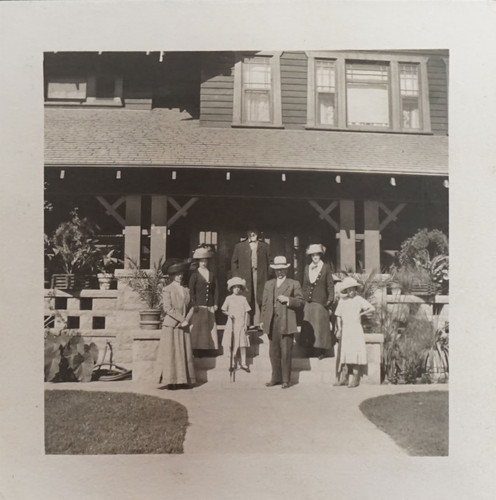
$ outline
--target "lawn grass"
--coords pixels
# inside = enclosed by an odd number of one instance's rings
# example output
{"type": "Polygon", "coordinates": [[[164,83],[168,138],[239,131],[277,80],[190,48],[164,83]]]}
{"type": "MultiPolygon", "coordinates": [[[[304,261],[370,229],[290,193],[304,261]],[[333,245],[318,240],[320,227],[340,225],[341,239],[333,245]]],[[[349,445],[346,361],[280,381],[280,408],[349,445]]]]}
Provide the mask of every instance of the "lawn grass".
{"type": "Polygon", "coordinates": [[[409,455],[420,456],[447,456],[449,447],[448,415],[449,411],[448,391],[430,391],[428,392],[413,392],[382,396],[365,400],[360,404],[360,409],[368,419],[393,438],[396,443],[407,451],[409,455]]]}
{"type": "Polygon", "coordinates": [[[47,390],[45,394],[45,453],[50,454],[147,454],[182,453],[188,420],[187,409],[177,402],[154,397],[129,393],[123,393],[69,390],[47,390]]]}

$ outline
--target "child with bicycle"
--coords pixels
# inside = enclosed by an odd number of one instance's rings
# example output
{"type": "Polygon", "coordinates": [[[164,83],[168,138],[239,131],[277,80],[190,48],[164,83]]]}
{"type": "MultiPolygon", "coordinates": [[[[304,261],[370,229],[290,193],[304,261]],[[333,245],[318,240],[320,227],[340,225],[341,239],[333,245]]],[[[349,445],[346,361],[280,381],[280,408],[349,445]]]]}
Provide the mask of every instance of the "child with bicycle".
{"type": "Polygon", "coordinates": [[[247,372],[250,372],[246,358],[247,349],[250,345],[249,338],[247,334],[247,330],[249,322],[249,312],[251,308],[246,298],[242,293],[246,286],[246,281],[239,277],[233,277],[227,281],[228,290],[233,293],[226,297],[221,309],[228,318],[224,332],[224,345],[228,345],[230,350],[232,349],[233,360],[237,358],[239,348],[241,362],[240,367],[247,372]]]}

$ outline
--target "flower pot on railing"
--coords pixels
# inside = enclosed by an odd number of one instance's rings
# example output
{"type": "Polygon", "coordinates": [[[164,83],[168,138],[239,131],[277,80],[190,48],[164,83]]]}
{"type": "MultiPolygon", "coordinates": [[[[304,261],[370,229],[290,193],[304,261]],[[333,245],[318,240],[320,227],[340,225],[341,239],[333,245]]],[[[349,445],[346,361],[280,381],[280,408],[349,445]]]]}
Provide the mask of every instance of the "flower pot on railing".
{"type": "Polygon", "coordinates": [[[112,273],[102,272],[103,273],[98,273],[97,276],[99,284],[99,288],[102,290],[110,290],[115,280],[114,276],[112,273]]]}
{"type": "Polygon", "coordinates": [[[140,316],[140,328],[147,330],[155,330],[160,329],[161,325],[161,311],[158,309],[150,309],[148,310],[143,310],[139,312],[140,316]]]}

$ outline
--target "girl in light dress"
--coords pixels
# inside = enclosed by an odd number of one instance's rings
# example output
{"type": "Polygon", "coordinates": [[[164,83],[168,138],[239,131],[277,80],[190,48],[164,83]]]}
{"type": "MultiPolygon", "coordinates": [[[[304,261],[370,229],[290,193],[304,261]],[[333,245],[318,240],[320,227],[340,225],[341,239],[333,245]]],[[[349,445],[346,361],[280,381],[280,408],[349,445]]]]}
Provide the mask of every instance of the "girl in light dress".
{"type": "Polygon", "coordinates": [[[233,291],[231,295],[227,296],[221,309],[228,318],[224,332],[224,339],[233,350],[233,356],[235,359],[239,348],[241,362],[240,367],[249,373],[250,372],[246,358],[247,349],[250,345],[249,338],[247,331],[249,320],[249,312],[251,308],[245,296],[241,294],[246,286],[246,281],[240,277],[235,277],[228,280],[227,285],[229,291],[233,291]]]}
{"type": "Polygon", "coordinates": [[[340,299],[335,312],[337,320],[337,338],[340,339],[340,355],[339,364],[342,369],[347,364],[348,372],[348,387],[350,388],[359,386],[361,371],[361,367],[367,365],[367,358],[365,338],[361,322],[361,317],[369,314],[375,310],[374,306],[365,299],[357,294],[358,281],[350,277],[346,277],[342,282],[340,286],[340,299]]]}

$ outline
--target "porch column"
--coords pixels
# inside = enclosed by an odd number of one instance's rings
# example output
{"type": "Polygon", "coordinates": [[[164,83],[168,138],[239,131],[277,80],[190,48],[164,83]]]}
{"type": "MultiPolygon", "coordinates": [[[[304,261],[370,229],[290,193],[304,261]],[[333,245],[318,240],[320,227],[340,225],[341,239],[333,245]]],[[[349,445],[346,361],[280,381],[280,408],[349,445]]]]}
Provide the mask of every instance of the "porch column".
{"type": "Polygon", "coordinates": [[[153,268],[156,263],[158,263],[161,258],[166,259],[167,223],[167,206],[168,200],[166,195],[151,195],[151,228],[150,251],[150,268],[153,268]]]}
{"type": "Polygon", "coordinates": [[[364,201],[364,264],[366,272],[370,272],[375,269],[380,272],[380,239],[379,216],[379,203],[376,201],[364,201]]]}
{"type": "Polygon", "coordinates": [[[344,270],[350,270],[355,271],[356,267],[356,242],[355,219],[355,213],[354,200],[340,200],[340,220],[339,243],[339,269],[344,270]]]}
{"type": "Polygon", "coordinates": [[[124,240],[125,268],[129,268],[129,262],[127,257],[134,260],[138,263],[140,262],[141,234],[141,195],[126,195],[125,215],[126,219],[125,222],[124,240]]]}

